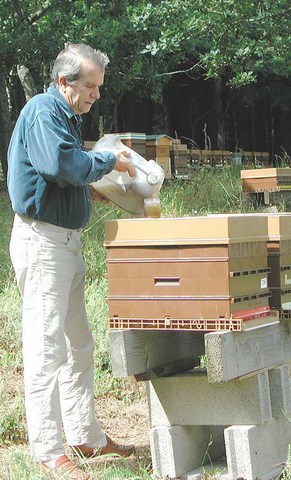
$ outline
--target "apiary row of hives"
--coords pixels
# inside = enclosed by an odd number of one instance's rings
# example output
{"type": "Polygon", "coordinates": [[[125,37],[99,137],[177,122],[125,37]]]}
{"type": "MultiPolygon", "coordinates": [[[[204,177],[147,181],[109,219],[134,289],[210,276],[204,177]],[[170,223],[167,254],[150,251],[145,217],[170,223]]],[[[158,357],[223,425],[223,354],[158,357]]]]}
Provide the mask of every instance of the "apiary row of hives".
{"type": "Polygon", "coordinates": [[[251,321],[266,323],[273,320],[276,311],[288,311],[291,307],[291,215],[285,214],[251,214],[247,215],[213,215],[197,217],[148,219],[141,218],[106,221],[105,230],[105,245],[107,249],[108,280],[109,284],[108,300],[110,323],[110,328],[142,328],[208,330],[230,329],[241,330],[251,321]]]}
{"type": "MultiPolygon", "coordinates": [[[[201,149],[189,147],[178,138],[172,138],[166,134],[148,135],[144,133],[125,132],[123,133],[116,133],[125,145],[135,151],[144,158],[148,160],[154,159],[163,169],[165,173],[165,178],[176,178],[181,179],[189,177],[189,167],[196,168],[202,166],[222,167],[228,165],[246,165],[259,163],[261,165],[267,165],[269,162],[269,154],[266,152],[239,152],[239,161],[236,157],[237,154],[233,153],[228,150],[219,150],[201,149]]],[[[85,141],[84,145],[85,149],[92,149],[96,142],[94,141],[85,141]]]]}

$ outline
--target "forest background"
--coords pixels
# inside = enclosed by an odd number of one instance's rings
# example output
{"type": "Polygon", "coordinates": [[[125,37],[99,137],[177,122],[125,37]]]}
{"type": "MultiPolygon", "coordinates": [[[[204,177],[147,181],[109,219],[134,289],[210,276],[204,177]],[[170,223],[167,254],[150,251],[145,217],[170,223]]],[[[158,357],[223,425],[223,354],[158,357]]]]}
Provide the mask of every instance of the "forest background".
{"type": "Polygon", "coordinates": [[[268,151],[272,162],[285,152],[290,156],[291,140],[290,132],[291,122],[291,5],[289,0],[151,0],[111,0],[105,1],[83,0],[1,0],[0,12],[0,156],[3,173],[6,174],[6,152],[12,129],[22,107],[31,96],[46,89],[49,85],[52,62],[67,42],[78,43],[84,42],[107,53],[110,59],[101,99],[84,118],[83,127],[84,140],[96,140],[104,133],[130,131],[175,136],[200,148],[268,151]]]}

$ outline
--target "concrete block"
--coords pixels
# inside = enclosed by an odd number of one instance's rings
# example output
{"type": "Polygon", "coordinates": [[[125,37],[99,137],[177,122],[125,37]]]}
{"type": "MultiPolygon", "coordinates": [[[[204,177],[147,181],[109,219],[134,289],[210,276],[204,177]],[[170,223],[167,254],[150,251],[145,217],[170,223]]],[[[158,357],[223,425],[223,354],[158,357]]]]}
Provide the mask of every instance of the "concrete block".
{"type": "Polygon", "coordinates": [[[230,380],[252,374],[255,375],[259,370],[274,368],[280,364],[284,364],[291,360],[291,332],[280,323],[277,324],[259,327],[247,331],[239,332],[212,332],[205,335],[205,351],[207,358],[208,382],[226,382],[230,380]]]}
{"type": "Polygon", "coordinates": [[[154,474],[158,474],[163,478],[175,478],[198,466],[202,465],[210,440],[210,428],[201,426],[192,427],[186,426],[173,426],[171,427],[162,427],[152,428],[150,432],[150,440],[153,469],[154,474]]]}
{"type": "Polygon", "coordinates": [[[205,354],[204,343],[204,335],[200,333],[193,335],[193,332],[179,331],[158,331],[136,330],[111,330],[109,333],[109,341],[113,374],[116,377],[125,377],[133,375],[139,375],[147,372],[159,370],[162,372],[167,365],[175,363],[181,364],[185,361],[189,364],[189,359],[198,360],[198,356],[205,354]]]}
{"type": "Polygon", "coordinates": [[[269,388],[269,380],[267,372],[241,380],[235,380],[231,382],[216,384],[208,383],[207,376],[193,373],[193,371],[165,378],[155,379],[148,383],[148,398],[151,426],[188,425],[233,425],[260,424],[271,419],[271,404],[269,388]]]}
{"type": "Polygon", "coordinates": [[[232,426],[225,429],[224,433],[225,437],[226,451],[228,470],[231,480],[235,480],[240,477],[249,480],[263,478],[267,478],[268,472],[280,467],[287,460],[288,446],[291,441],[291,427],[290,422],[284,417],[276,418],[262,425],[245,426],[241,425],[232,426]]]}
{"type": "Polygon", "coordinates": [[[281,366],[271,370],[268,372],[269,378],[270,391],[271,399],[272,413],[273,417],[284,416],[291,417],[291,392],[289,376],[289,368],[287,364],[281,366]]]}
{"type": "Polygon", "coordinates": [[[225,455],[224,435],[223,437],[224,427],[196,426],[173,426],[169,427],[156,427],[151,429],[150,434],[150,439],[153,467],[153,472],[163,478],[177,478],[196,467],[201,468],[209,459],[213,460],[218,456],[225,455]]]}

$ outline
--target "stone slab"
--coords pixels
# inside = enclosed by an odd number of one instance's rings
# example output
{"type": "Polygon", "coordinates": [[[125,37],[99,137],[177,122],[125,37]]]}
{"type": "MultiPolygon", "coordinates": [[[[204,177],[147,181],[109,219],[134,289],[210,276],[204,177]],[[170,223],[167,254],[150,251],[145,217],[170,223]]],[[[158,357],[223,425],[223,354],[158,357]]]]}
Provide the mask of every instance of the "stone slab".
{"type": "Polygon", "coordinates": [[[159,376],[175,371],[192,368],[194,363],[199,364],[199,356],[204,355],[204,337],[203,333],[184,332],[175,332],[131,330],[113,330],[109,332],[109,338],[113,375],[116,377],[125,377],[135,375],[140,375],[142,379],[146,379],[148,374],[159,376]]]}
{"type": "Polygon", "coordinates": [[[255,328],[249,331],[237,332],[212,332],[205,335],[205,352],[207,359],[207,369],[209,382],[225,382],[248,375],[254,374],[264,369],[270,369],[291,360],[291,335],[290,330],[291,322],[286,324],[279,323],[275,325],[264,326],[255,328]]]}
{"type": "Polygon", "coordinates": [[[231,425],[260,424],[271,419],[272,415],[268,373],[265,372],[247,379],[218,384],[209,384],[205,374],[196,374],[194,370],[170,377],[153,380],[148,383],[148,398],[151,426],[188,425],[231,425]]]}

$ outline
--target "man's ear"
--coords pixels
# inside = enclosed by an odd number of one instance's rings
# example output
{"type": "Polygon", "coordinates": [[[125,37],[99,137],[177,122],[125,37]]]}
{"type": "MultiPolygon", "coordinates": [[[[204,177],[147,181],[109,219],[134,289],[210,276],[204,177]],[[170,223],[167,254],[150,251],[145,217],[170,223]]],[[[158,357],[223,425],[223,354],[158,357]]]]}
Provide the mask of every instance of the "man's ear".
{"type": "Polygon", "coordinates": [[[65,92],[68,84],[66,78],[63,76],[62,76],[58,78],[58,82],[59,90],[63,90],[61,91],[65,92]]]}

